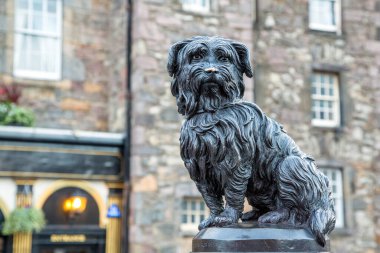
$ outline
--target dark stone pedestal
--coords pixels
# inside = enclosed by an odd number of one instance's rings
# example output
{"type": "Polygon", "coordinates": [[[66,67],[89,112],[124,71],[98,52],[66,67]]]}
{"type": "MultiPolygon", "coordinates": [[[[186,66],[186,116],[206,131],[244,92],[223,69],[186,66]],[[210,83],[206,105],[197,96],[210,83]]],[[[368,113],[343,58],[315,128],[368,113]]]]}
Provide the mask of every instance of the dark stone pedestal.
{"type": "Polygon", "coordinates": [[[312,253],[321,252],[326,253],[330,252],[330,243],[328,239],[325,247],[321,247],[315,240],[312,234],[307,229],[301,228],[291,227],[284,225],[276,225],[252,223],[240,223],[238,224],[221,228],[212,227],[203,230],[198,233],[193,240],[192,247],[192,253],[217,252],[240,252],[238,253],[247,252],[253,253],[258,252],[314,252],[312,253]]]}

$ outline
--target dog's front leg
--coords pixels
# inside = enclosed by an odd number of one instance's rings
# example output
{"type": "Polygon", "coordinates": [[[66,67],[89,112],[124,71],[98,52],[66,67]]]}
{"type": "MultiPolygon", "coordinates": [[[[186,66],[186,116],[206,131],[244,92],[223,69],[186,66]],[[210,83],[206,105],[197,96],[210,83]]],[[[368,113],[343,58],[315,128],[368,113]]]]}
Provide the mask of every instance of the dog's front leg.
{"type": "Polygon", "coordinates": [[[212,191],[207,183],[200,183],[196,182],[196,185],[210,211],[210,216],[204,220],[199,224],[198,229],[201,230],[208,227],[213,225],[214,223],[215,217],[220,214],[224,210],[223,205],[223,201],[221,193],[220,195],[216,194],[212,191]]]}
{"type": "Polygon", "coordinates": [[[242,214],[244,206],[244,200],[248,182],[252,170],[250,166],[241,166],[234,170],[231,176],[227,181],[225,191],[225,195],[226,205],[224,211],[214,219],[214,226],[225,226],[231,224],[237,223],[242,214]]]}

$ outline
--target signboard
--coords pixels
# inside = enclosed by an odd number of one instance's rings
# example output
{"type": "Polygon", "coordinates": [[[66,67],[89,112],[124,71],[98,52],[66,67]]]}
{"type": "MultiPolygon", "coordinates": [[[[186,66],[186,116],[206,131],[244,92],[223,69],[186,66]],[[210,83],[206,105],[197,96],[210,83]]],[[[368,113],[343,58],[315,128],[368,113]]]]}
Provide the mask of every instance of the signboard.
{"type": "Polygon", "coordinates": [[[120,218],[121,216],[121,212],[118,206],[119,205],[113,204],[112,203],[108,209],[107,214],[107,218],[120,218]]]}
{"type": "Polygon", "coordinates": [[[86,235],[82,234],[52,234],[50,237],[50,241],[53,242],[85,242],[86,240],[86,235]]]}

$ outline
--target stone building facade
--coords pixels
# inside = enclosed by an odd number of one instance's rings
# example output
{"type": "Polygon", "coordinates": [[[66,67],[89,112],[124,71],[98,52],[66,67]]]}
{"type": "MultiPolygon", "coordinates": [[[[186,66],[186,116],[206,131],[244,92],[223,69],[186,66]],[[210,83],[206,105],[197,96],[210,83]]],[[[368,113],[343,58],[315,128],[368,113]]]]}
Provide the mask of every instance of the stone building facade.
{"type": "MultiPolygon", "coordinates": [[[[179,157],[179,131],[183,118],[177,113],[175,101],[170,92],[170,78],[166,72],[167,54],[170,44],[195,35],[223,36],[241,41],[251,50],[254,70],[254,79],[245,79],[246,88],[245,99],[257,103],[268,115],[281,123],[303,151],[314,156],[320,168],[326,170],[334,180],[339,206],[339,227],[331,235],[333,252],[374,253],[380,251],[380,86],[378,82],[380,65],[380,2],[375,0],[334,0],[334,15],[329,16],[322,11],[329,7],[312,0],[213,0],[200,1],[180,0],[137,0],[133,1],[111,0],[62,0],[62,23],[61,74],[55,81],[21,77],[14,74],[15,28],[15,0],[0,0],[0,81],[8,85],[19,84],[23,90],[21,104],[30,108],[37,114],[36,127],[75,130],[69,138],[77,139],[76,130],[115,132],[130,131],[130,156],[123,159],[129,163],[130,178],[129,223],[128,252],[139,253],[176,253],[189,252],[196,227],[192,222],[207,214],[200,201],[200,196],[179,157]],[[324,20],[311,18],[311,11],[320,6],[319,15],[335,20],[329,27],[310,26],[312,22],[328,22],[324,20]],[[339,95],[321,103],[322,83],[339,95]],[[318,118],[330,117],[329,112],[337,119],[324,126],[318,118]],[[334,103],[334,111],[323,107],[334,103]]],[[[89,179],[95,191],[99,191],[104,214],[111,185],[120,185],[121,175],[113,175],[112,180],[96,180],[83,174],[80,179],[89,179]]],[[[48,182],[56,184],[56,178],[37,179],[37,191],[48,182]]],[[[16,192],[16,178],[9,176],[0,180],[10,183],[16,192]]],[[[118,135],[115,142],[121,153],[122,137],[118,135]]],[[[70,187],[83,185],[70,179],[70,187]]],[[[54,138],[68,134],[57,131],[54,138]]],[[[83,133],[86,140],[90,135],[83,133]]]]}
{"type": "MultiPolygon", "coordinates": [[[[1,22],[0,27],[0,82],[7,84],[17,84],[22,87],[23,93],[21,104],[31,108],[36,114],[36,127],[61,128],[68,129],[100,131],[123,132],[125,127],[125,98],[126,86],[125,82],[126,60],[126,27],[127,18],[125,1],[57,1],[62,4],[60,15],[62,15],[60,36],[61,44],[60,49],[61,53],[60,74],[57,78],[46,78],[42,75],[31,78],[26,75],[15,75],[15,65],[16,36],[18,32],[16,22],[16,0],[1,0],[0,11],[1,22]]],[[[33,3],[44,3],[44,1],[37,1],[33,3]]],[[[18,1],[20,3],[29,1],[18,1]]]]}
{"type": "Polygon", "coordinates": [[[334,189],[339,196],[339,226],[331,235],[333,252],[376,252],[380,251],[379,158],[380,94],[379,75],[380,43],[376,34],[379,23],[379,2],[374,0],[362,1],[334,1],[337,8],[334,13],[335,22],[333,31],[311,26],[310,10],[316,7],[310,1],[302,0],[234,1],[230,0],[210,1],[209,10],[187,10],[186,3],[191,1],[157,0],[134,1],[133,17],[132,68],[132,92],[133,96],[131,172],[132,184],[130,226],[130,252],[189,252],[193,233],[183,228],[183,200],[199,197],[179,157],[179,131],[182,119],[176,112],[174,99],[170,93],[170,79],[165,70],[168,47],[174,42],[196,35],[224,36],[244,42],[251,49],[255,78],[246,80],[246,100],[254,101],[271,117],[280,122],[303,150],[315,158],[319,167],[331,175],[334,182],[334,189]],[[338,122],[333,126],[317,125],[314,121],[312,112],[315,101],[312,94],[314,78],[330,78],[334,81],[339,97],[336,103],[338,122]]]}

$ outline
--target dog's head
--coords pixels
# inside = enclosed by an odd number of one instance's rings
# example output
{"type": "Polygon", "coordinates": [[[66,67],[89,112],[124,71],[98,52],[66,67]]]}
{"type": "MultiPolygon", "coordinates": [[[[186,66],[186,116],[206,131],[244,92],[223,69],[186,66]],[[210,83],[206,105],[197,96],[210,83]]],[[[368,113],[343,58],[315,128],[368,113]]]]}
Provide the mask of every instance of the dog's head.
{"type": "Polygon", "coordinates": [[[173,78],[171,85],[172,94],[176,97],[178,109],[179,113],[189,117],[198,112],[206,112],[215,111],[223,106],[243,97],[244,91],[243,75],[244,73],[251,78],[253,74],[249,59],[249,52],[246,46],[238,42],[218,37],[198,36],[178,42],[170,48],[167,68],[169,73],[173,78]]]}

